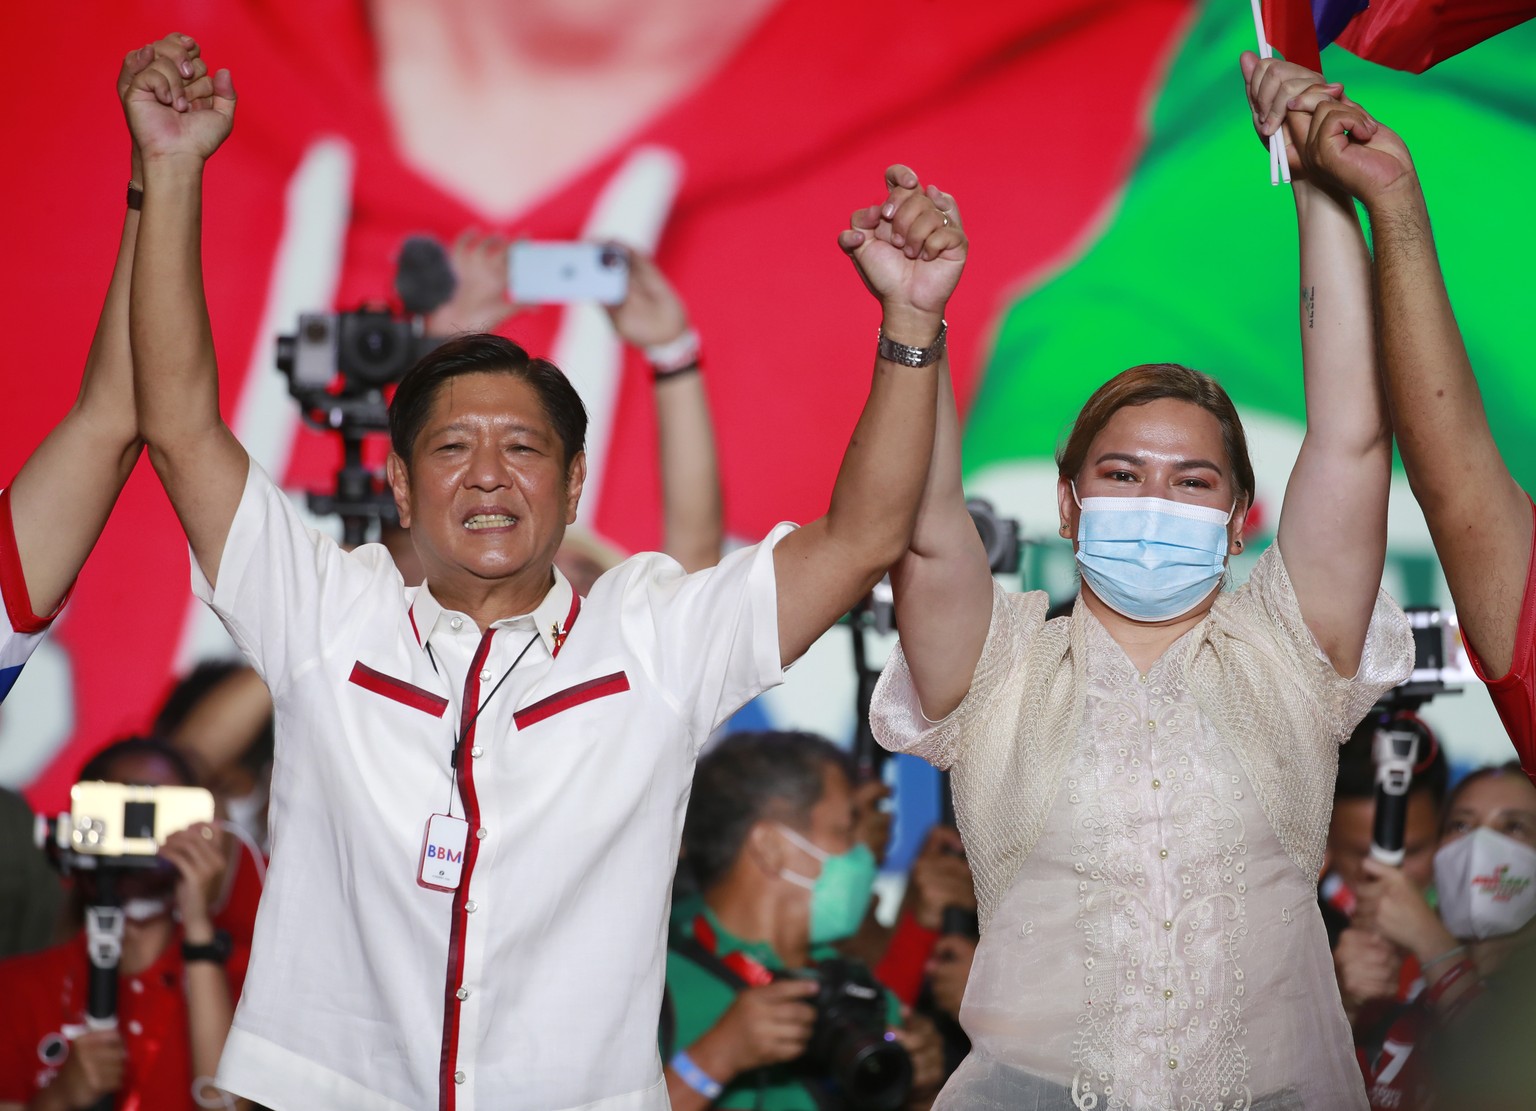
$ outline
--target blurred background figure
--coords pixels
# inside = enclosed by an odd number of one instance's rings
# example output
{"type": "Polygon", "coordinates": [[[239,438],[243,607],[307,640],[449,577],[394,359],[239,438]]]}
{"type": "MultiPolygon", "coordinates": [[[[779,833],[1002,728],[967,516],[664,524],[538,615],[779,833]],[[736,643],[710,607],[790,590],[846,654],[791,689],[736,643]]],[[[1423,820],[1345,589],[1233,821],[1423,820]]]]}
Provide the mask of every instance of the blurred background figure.
{"type": "Polygon", "coordinates": [[[63,933],[61,915],[64,892],[60,877],[34,842],[34,814],[21,795],[0,788],[0,959],[38,950],[61,938],[63,933]]]}
{"type": "MultiPolygon", "coordinates": [[[[232,1017],[240,973],[227,965],[231,943],[215,926],[210,908],[223,883],[226,865],[224,833],[202,823],[171,835],[164,844],[160,868],[127,872],[116,882],[125,917],[120,967],[116,1029],[88,1031],[85,1024],[89,966],[85,933],[51,948],[0,962],[0,1107],[5,1111],[90,1108],[103,1096],[116,1094],[118,1106],[172,1110],[238,1106],[209,1088],[232,1017]]],[[[107,746],[82,769],[79,778],[151,786],[193,786],[197,782],[185,758],[161,741],[136,736],[107,746]]],[[[95,876],[80,871],[71,913],[77,929],[95,893],[95,876]]]]}
{"type": "MultiPolygon", "coordinates": [[[[1448,1103],[1433,1103],[1432,1060],[1437,1054],[1464,1075],[1464,1064],[1446,1060],[1447,1046],[1469,1047],[1456,1030],[1486,1005],[1507,1017],[1518,1011],[1528,1021],[1533,1012],[1528,955],[1536,930],[1531,924],[1536,917],[1536,791],[1516,762],[1472,772],[1448,797],[1433,867],[1437,908],[1407,872],[1365,859],[1354,924],[1418,959],[1424,987],[1408,1002],[1401,1002],[1390,977],[1384,979],[1381,997],[1361,1005],[1354,1018],[1356,1046],[1373,1108],[1407,1111],[1435,1106],[1478,1106],[1457,1089],[1448,1103]],[[1503,979],[1506,961],[1518,970],[1511,987],[1485,1001],[1482,997],[1503,979]]],[[[1519,1057],[1500,1060],[1483,1083],[1505,1088],[1510,1069],[1519,1070],[1519,1057]]]]}
{"type": "MultiPolygon", "coordinates": [[[[1384,997],[1408,1000],[1421,987],[1417,958],[1401,951],[1372,930],[1351,926],[1362,885],[1369,880],[1363,866],[1370,854],[1375,816],[1376,770],[1371,749],[1379,721],[1373,712],[1355,729],[1349,741],[1340,749],[1340,765],[1319,896],[1346,1013],[1353,1019],[1363,1002],[1384,997]]],[[[1441,812],[1448,780],[1448,765],[1431,729],[1411,713],[1393,716],[1392,728],[1411,730],[1418,736],[1418,759],[1408,797],[1402,870],[1420,889],[1432,885],[1434,854],[1439,842],[1441,812]]]]}

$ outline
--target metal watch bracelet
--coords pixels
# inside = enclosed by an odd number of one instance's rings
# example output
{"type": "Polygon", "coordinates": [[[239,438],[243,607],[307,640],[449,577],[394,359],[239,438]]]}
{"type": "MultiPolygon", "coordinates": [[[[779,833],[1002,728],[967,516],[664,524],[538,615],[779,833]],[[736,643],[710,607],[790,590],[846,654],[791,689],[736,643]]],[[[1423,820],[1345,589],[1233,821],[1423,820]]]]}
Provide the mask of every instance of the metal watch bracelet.
{"type": "Polygon", "coordinates": [[[941,321],[941,326],[937,335],[932,343],[926,347],[914,347],[895,342],[884,335],[883,329],[877,333],[878,337],[877,353],[881,359],[901,365],[917,368],[931,365],[939,360],[946,348],[947,321],[941,321]]]}

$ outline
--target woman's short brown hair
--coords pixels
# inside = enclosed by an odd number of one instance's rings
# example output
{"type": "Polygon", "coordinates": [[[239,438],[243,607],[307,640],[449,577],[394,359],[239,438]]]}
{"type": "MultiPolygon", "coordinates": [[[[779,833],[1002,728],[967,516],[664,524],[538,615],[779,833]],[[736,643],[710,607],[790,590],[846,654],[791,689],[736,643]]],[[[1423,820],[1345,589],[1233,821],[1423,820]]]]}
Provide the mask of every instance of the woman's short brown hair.
{"type": "Polygon", "coordinates": [[[1211,376],[1177,363],[1141,364],[1122,371],[1096,389],[1080,411],[1067,438],[1055,455],[1060,478],[1075,478],[1083,469],[1091,442],[1119,409],[1168,398],[1189,402],[1211,413],[1219,422],[1236,492],[1246,507],[1252,505],[1255,493],[1255,479],[1243,428],[1236,409],[1226,391],[1211,376]]]}

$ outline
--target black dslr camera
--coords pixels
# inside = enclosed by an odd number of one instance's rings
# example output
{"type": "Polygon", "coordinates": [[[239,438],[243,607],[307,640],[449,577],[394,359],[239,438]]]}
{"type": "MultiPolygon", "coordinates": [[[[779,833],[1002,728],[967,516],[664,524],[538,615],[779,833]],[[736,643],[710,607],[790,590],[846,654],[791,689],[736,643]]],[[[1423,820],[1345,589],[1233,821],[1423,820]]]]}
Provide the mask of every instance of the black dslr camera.
{"type": "Polygon", "coordinates": [[[909,1098],[912,1080],[911,1057],[887,1030],[884,991],[866,968],[856,962],[829,958],[802,972],[785,974],[788,978],[816,980],[820,990],[809,1000],[818,1014],[801,1066],[818,1077],[830,1081],[843,1105],[856,1111],[898,1111],[909,1098]]]}

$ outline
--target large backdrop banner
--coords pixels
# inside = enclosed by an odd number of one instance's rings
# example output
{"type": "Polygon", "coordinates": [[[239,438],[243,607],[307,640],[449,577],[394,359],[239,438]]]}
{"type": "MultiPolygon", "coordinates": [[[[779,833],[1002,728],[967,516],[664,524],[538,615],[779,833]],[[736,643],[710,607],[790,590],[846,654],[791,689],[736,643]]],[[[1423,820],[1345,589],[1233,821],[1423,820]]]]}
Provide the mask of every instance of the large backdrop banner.
{"type": "MultiPolygon", "coordinates": [[[[240,97],[235,133],[209,168],[204,258],[227,418],[258,461],[295,492],[328,486],[340,457],[332,438],[304,429],[275,364],[275,342],[304,313],[387,299],[401,240],[421,232],[449,241],[468,227],[539,239],[614,237],[652,249],[685,298],[704,340],[730,535],[751,541],[780,520],[818,517],[866,389],[878,313],[834,243],[851,209],[879,199],[883,167],[902,160],[959,198],[975,246],[949,325],[971,488],[1020,521],[1027,544],[1022,586],[1072,591],[1071,551],[1054,538],[1051,452],[1089,390],[1125,365],[1170,359],[1217,374],[1249,421],[1260,479],[1260,531],[1269,535],[1302,430],[1293,220],[1287,189],[1273,188],[1244,103],[1236,57],[1255,40],[1246,0],[1057,0],[961,5],[915,0],[523,0],[125,0],[113,3],[6,5],[7,80],[3,311],[7,344],[0,485],[70,404],[112,263],[128,171],[128,143],[113,84],[123,54],[174,29],[197,36],[211,65],[231,68],[240,97]]],[[[1536,396],[1530,388],[1536,218],[1529,204],[1536,138],[1536,25],[1522,25],[1419,76],[1389,71],[1329,47],[1323,66],[1411,144],[1428,192],[1448,281],[1500,442],[1523,484],[1536,490],[1536,396]]],[[[232,645],[190,598],[187,549],[158,482],[142,461],[63,616],[0,710],[0,780],[23,787],[36,807],[57,807],[86,754],[119,734],[144,728],[177,672],[232,645]]],[[[593,410],[592,472],[581,520],[629,551],[655,546],[660,534],[654,423],[645,368],[619,351],[596,308],[520,312],[502,330],[567,368],[593,410]]],[[[1444,586],[1407,484],[1397,484],[1387,585],[1406,604],[1444,604],[1444,586]]],[[[806,666],[757,712],[846,735],[852,724],[852,673],[806,666]]],[[[1483,693],[1473,690],[1430,709],[1461,760],[1497,758],[1504,740],[1483,693]]]]}

